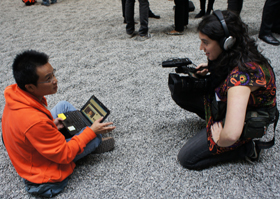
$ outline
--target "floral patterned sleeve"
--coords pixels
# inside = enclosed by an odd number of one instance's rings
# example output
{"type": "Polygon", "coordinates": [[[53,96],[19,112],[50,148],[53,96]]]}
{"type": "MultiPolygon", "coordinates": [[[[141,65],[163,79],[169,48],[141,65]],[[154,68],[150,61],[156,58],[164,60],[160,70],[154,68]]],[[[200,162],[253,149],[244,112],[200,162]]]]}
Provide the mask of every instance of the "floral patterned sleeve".
{"type": "Polygon", "coordinates": [[[266,76],[265,74],[270,74],[269,72],[267,73],[267,71],[264,71],[264,69],[258,65],[254,63],[247,63],[247,67],[248,66],[255,72],[249,73],[241,71],[237,68],[234,69],[231,73],[228,79],[227,86],[228,89],[234,86],[238,86],[240,85],[245,86],[249,86],[266,87],[267,82],[266,80],[266,76]]]}
{"type": "Polygon", "coordinates": [[[232,87],[240,85],[245,86],[256,87],[260,87],[256,91],[252,92],[250,96],[248,105],[252,107],[270,107],[275,106],[276,102],[276,98],[275,97],[276,92],[275,77],[272,68],[268,67],[263,67],[255,63],[247,63],[246,65],[254,71],[255,72],[249,73],[243,72],[237,69],[236,67],[231,73],[227,81],[227,90],[232,87]]]}

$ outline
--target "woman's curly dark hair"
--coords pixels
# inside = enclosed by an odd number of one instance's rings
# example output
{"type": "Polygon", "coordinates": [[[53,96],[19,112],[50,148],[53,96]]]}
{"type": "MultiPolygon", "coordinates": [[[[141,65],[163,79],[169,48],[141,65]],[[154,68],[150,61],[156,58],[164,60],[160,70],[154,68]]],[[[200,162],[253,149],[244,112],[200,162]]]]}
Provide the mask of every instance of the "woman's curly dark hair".
{"type": "MultiPolygon", "coordinates": [[[[224,50],[214,62],[213,70],[219,76],[223,76],[237,66],[238,66],[241,71],[245,71],[252,72],[247,68],[246,63],[251,62],[255,62],[265,67],[270,67],[269,61],[259,52],[255,40],[249,37],[248,32],[248,28],[246,24],[234,13],[227,10],[222,12],[223,16],[225,20],[229,33],[232,37],[236,38],[236,41],[232,47],[228,50],[224,50]]],[[[211,40],[216,40],[219,44],[224,37],[225,39],[225,33],[220,21],[214,14],[206,16],[199,24],[198,27],[198,31],[208,36],[211,40]]]]}

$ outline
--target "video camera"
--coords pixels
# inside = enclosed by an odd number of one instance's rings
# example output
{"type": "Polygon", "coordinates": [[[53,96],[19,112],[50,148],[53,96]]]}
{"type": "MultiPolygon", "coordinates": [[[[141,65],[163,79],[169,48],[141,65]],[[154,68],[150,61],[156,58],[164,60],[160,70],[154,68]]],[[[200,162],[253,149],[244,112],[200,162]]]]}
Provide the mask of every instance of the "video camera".
{"type": "Polygon", "coordinates": [[[196,65],[192,63],[192,61],[188,58],[173,58],[162,62],[162,66],[163,68],[172,67],[176,67],[175,69],[176,73],[171,73],[169,74],[168,85],[171,92],[172,97],[175,101],[177,103],[175,99],[179,97],[180,96],[188,95],[188,93],[205,93],[209,88],[209,75],[203,76],[195,73],[198,71],[200,71],[208,67],[201,67],[198,69],[196,69],[196,65]],[[186,75],[179,75],[178,73],[188,74],[186,75]]]}
{"type": "Polygon", "coordinates": [[[177,72],[175,73],[181,73],[188,74],[192,73],[192,74],[202,70],[206,68],[205,67],[201,67],[198,69],[196,69],[196,65],[192,63],[192,61],[188,58],[172,58],[174,59],[169,59],[165,61],[162,62],[162,66],[163,68],[172,67],[176,67],[175,71],[177,72]]]}

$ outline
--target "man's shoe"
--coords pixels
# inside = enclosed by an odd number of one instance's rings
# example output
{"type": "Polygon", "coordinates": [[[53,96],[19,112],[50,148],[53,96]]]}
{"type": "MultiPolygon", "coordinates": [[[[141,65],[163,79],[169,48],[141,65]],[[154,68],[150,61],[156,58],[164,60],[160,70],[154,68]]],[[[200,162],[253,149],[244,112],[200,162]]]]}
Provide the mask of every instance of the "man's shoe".
{"type": "Polygon", "coordinates": [[[114,138],[110,137],[104,137],[106,138],[102,138],[102,142],[100,144],[92,153],[95,154],[99,154],[111,151],[115,148],[114,147],[115,143],[114,138]]]}
{"type": "Polygon", "coordinates": [[[128,34],[129,39],[130,38],[132,38],[137,35],[137,32],[135,31],[132,32],[134,33],[128,34]]]}
{"type": "Polygon", "coordinates": [[[269,44],[277,46],[280,45],[280,42],[271,34],[267,34],[269,35],[259,35],[259,38],[265,42],[269,44]]]}
{"type": "Polygon", "coordinates": [[[136,39],[140,41],[144,41],[152,37],[150,33],[145,34],[147,35],[141,35],[136,39]]]}
{"type": "Polygon", "coordinates": [[[149,18],[151,18],[160,19],[160,15],[156,15],[152,12],[149,12],[149,18]]]}
{"type": "Polygon", "coordinates": [[[177,30],[173,30],[169,32],[166,32],[167,35],[183,35],[183,32],[175,31],[177,30]]]}
{"type": "Polygon", "coordinates": [[[196,18],[200,18],[204,16],[205,15],[205,11],[201,11],[194,17],[196,18]]]}
{"type": "Polygon", "coordinates": [[[52,0],[51,3],[52,4],[58,3],[57,2],[57,0],[52,0]]]}

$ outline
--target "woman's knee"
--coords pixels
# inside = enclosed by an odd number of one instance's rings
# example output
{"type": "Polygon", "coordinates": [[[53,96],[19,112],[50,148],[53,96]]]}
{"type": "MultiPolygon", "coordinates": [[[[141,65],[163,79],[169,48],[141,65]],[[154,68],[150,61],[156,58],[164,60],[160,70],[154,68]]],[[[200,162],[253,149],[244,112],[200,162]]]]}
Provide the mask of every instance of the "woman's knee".
{"type": "Polygon", "coordinates": [[[189,169],[193,169],[194,164],[195,163],[191,161],[191,160],[193,156],[193,155],[188,152],[189,151],[184,150],[184,148],[182,148],[179,152],[177,156],[177,159],[179,163],[180,163],[182,167],[189,169]]]}
{"type": "Polygon", "coordinates": [[[180,151],[177,157],[177,159],[181,166],[187,169],[192,170],[199,170],[203,169],[203,167],[198,166],[197,162],[195,162],[191,161],[191,156],[193,156],[193,154],[187,154],[189,155],[184,154],[180,151]]]}
{"type": "Polygon", "coordinates": [[[205,128],[200,131],[193,137],[189,139],[187,143],[182,147],[178,154],[177,159],[181,165],[185,168],[198,170],[201,165],[201,161],[203,162],[207,157],[211,155],[209,151],[208,145],[207,142],[207,135],[206,130],[205,128]]]}

